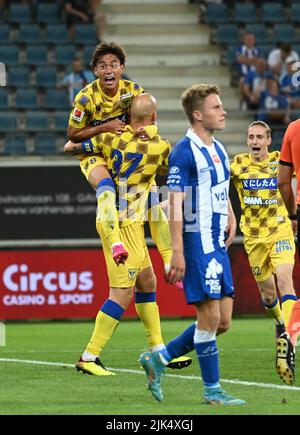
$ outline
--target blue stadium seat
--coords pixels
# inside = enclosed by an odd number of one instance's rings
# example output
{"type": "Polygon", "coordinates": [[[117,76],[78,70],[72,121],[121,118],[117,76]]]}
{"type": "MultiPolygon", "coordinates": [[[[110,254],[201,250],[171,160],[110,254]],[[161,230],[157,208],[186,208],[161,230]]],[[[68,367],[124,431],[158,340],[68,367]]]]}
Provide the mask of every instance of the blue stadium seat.
{"type": "Polygon", "coordinates": [[[218,43],[227,45],[230,44],[238,44],[240,40],[240,35],[239,30],[237,25],[233,24],[225,24],[223,25],[219,25],[217,31],[217,39],[218,43]]]}
{"type": "Polygon", "coordinates": [[[18,118],[16,113],[1,113],[0,120],[0,131],[6,132],[15,131],[17,130],[17,118],[18,118]]]}
{"type": "Polygon", "coordinates": [[[262,21],[264,22],[271,23],[282,22],[286,21],[286,20],[282,3],[278,2],[262,2],[261,17],[262,21]]]}
{"type": "Polygon", "coordinates": [[[56,112],[54,120],[55,120],[55,130],[58,131],[63,132],[67,132],[69,119],[70,115],[70,111],[68,112],[56,112]]]}
{"type": "Polygon", "coordinates": [[[257,44],[264,43],[268,42],[269,38],[266,28],[267,27],[263,24],[247,24],[245,30],[254,34],[256,39],[256,42],[257,44]]]}
{"type": "Polygon", "coordinates": [[[93,46],[85,46],[83,52],[83,63],[87,65],[89,65],[91,61],[92,57],[92,55],[95,49],[95,45],[91,45],[93,46]]]}
{"type": "Polygon", "coordinates": [[[35,152],[36,154],[47,155],[52,155],[57,154],[56,139],[56,138],[55,134],[48,134],[38,133],[35,138],[35,152]]]}
{"type": "Polygon", "coordinates": [[[280,151],[281,149],[284,133],[286,131],[282,130],[273,130],[272,135],[272,143],[270,147],[270,152],[273,151],[280,151]]]}
{"type": "Polygon", "coordinates": [[[233,46],[229,46],[227,52],[227,60],[230,65],[234,66],[236,63],[236,52],[240,45],[231,45],[233,46]]]}
{"type": "Polygon", "coordinates": [[[272,49],[273,51],[274,47],[274,44],[272,43],[268,43],[266,44],[260,44],[259,47],[260,48],[262,57],[266,58],[266,60],[268,56],[272,49]]]}
{"type": "Polygon", "coordinates": [[[57,45],[55,49],[55,55],[56,63],[59,65],[70,66],[76,55],[76,50],[74,45],[63,45],[61,46],[57,45]]]}
{"type": "Polygon", "coordinates": [[[45,108],[57,110],[67,110],[69,107],[69,103],[68,96],[66,90],[48,89],[47,90],[45,96],[45,108]]]}
{"type": "Polygon", "coordinates": [[[26,87],[30,86],[30,73],[28,68],[24,67],[14,66],[15,67],[10,67],[8,77],[8,86],[17,87],[26,87]]]}
{"type": "Polygon", "coordinates": [[[47,65],[48,63],[48,51],[47,46],[37,45],[29,45],[27,48],[27,64],[36,66],[43,65],[47,65]]]}
{"type": "Polygon", "coordinates": [[[36,85],[39,87],[55,87],[57,83],[56,68],[54,67],[49,66],[45,67],[39,67],[37,68],[36,77],[36,85]]]}
{"type": "Polygon", "coordinates": [[[300,23],[300,2],[296,3],[294,1],[291,5],[290,10],[289,20],[296,23],[300,23]]]}
{"type": "Polygon", "coordinates": [[[7,44],[11,43],[10,32],[10,26],[7,24],[2,24],[1,22],[0,31],[0,40],[1,44],[7,44]]]}
{"type": "Polygon", "coordinates": [[[274,25],[273,34],[273,41],[276,42],[281,42],[288,43],[293,44],[291,43],[296,42],[300,39],[296,37],[294,26],[291,24],[285,23],[287,24],[276,24],[274,25]]]}
{"type": "Polygon", "coordinates": [[[22,109],[33,110],[38,108],[38,102],[37,93],[36,89],[23,89],[21,88],[16,90],[16,108],[18,109],[22,109]]]}
{"type": "Polygon", "coordinates": [[[12,23],[16,23],[20,24],[25,23],[31,23],[32,21],[32,17],[31,8],[29,4],[23,4],[11,3],[9,9],[9,22],[12,23]]]}
{"type": "Polygon", "coordinates": [[[229,9],[227,5],[222,3],[220,4],[208,3],[207,8],[205,15],[205,22],[212,24],[228,23],[230,22],[229,9]]]}
{"type": "Polygon", "coordinates": [[[19,28],[19,34],[17,38],[18,43],[33,44],[39,44],[40,42],[40,29],[38,25],[34,24],[21,24],[19,28]]]}
{"type": "Polygon", "coordinates": [[[27,153],[27,138],[26,134],[8,134],[5,136],[4,143],[4,147],[5,153],[12,155],[26,155],[27,153]]]}
{"type": "Polygon", "coordinates": [[[78,44],[86,45],[87,44],[91,44],[89,45],[95,44],[95,45],[99,43],[99,38],[97,35],[96,29],[94,25],[92,24],[78,24],[76,25],[75,34],[75,43],[78,44]]]}
{"type": "Polygon", "coordinates": [[[257,13],[256,6],[252,3],[237,3],[235,4],[234,13],[234,20],[235,22],[244,23],[253,23],[257,22],[257,13]]]}
{"type": "Polygon", "coordinates": [[[48,131],[49,129],[49,115],[45,112],[27,112],[26,117],[26,129],[29,131],[48,131]]]}
{"type": "Polygon", "coordinates": [[[0,45],[0,62],[2,62],[6,65],[8,66],[13,65],[18,65],[19,63],[19,50],[17,46],[15,45],[0,45]]]}
{"type": "Polygon", "coordinates": [[[57,3],[53,2],[55,3],[38,3],[37,10],[37,22],[40,23],[56,23],[60,21],[58,7],[57,3]]]}
{"type": "Polygon", "coordinates": [[[66,24],[49,24],[47,27],[46,38],[46,42],[52,44],[65,44],[70,43],[70,40],[68,36],[67,29],[65,25],[66,24]]]}
{"type": "Polygon", "coordinates": [[[9,92],[8,88],[4,87],[0,87],[0,108],[1,110],[5,110],[8,109],[9,105],[9,92]]]}

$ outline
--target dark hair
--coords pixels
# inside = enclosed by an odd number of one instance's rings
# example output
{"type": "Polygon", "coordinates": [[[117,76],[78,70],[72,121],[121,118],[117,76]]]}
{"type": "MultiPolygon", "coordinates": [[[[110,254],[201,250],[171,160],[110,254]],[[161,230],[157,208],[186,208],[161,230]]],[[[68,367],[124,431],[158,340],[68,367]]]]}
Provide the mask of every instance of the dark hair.
{"type": "Polygon", "coordinates": [[[105,55],[109,54],[113,54],[119,58],[121,65],[125,65],[126,55],[122,47],[117,44],[113,41],[109,43],[102,43],[98,45],[97,46],[93,53],[92,58],[91,64],[94,70],[94,68],[96,68],[98,61],[105,55]]]}

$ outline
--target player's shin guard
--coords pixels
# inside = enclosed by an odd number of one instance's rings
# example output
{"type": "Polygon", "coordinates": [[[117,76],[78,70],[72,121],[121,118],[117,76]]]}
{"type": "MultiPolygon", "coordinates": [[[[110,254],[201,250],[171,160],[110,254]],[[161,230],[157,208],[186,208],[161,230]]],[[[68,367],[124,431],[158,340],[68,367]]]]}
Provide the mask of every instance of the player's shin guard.
{"type": "Polygon", "coordinates": [[[219,381],[219,361],[218,350],[216,344],[216,332],[211,332],[202,330],[198,330],[196,327],[194,337],[194,343],[202,375],[203,382],[206,389],[211,388],[215,388],[220,386],[219,381]]]}
{"type": "Polygon", "coordinates": [[[118,213],[116,207],[116,194],[114,182],[109,178],[105,178],[98,184],[96,192],[97,202],[97,221],[101,222],[104,234],[111,246],[115,244],[121,244],[121,239],[119,227],[119,220],[118,213]]]}
{"type": "Polygon", "coordinates": [[[160,318],[158,306],[156,302],[156,292],[145,293],[139,292],[135,292],[135,307],[138,314],[144,326],[147,338],[149,350],[159,345],[163,345],[163,341],[161,331],[160,318]]]}
{"type": "Polygon", "coordinates": [[[109,299],[108,298],[101,308],[96,318],[95,327],[92,336],[88,345],[85,351],[93,355],[98,356],[113,334],[124,312],[123,308],[115,302],[109,299]]]}
{"type": "Polygon", "coordinates": [[[292,313],[293,308],[297,300],[297,296],[293,294],[288,294],[290,295],[284,295],[281,299],[281,303],[284,320],[285,327],[287,328],[289,323],[290,318],[292,313]]]}

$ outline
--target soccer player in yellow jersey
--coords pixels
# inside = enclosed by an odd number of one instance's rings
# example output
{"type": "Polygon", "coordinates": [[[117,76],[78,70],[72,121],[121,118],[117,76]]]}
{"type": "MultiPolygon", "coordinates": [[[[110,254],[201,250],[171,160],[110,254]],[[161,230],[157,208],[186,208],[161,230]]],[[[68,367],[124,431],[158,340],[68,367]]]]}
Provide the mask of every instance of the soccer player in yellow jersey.
{"type": "Polygon", "coordinates": [[[278,189],[278,181],[277,176],[280,152],[276,151],[269,153],[268,148],[271,143],[271,131],[268,125],[262,121],[255,121],[248,126],[247,142],[249,153],[236,155],[231,165],[231,176],[238,193],[241,205],[241,215],[240,228],[244,235],[244,244],[249,260],[252,272],[260,291],[263,303],[269,315],[275,319],[277,345],[276,368],[279,375],[285,383],[290,384],[294,383],[294,353],[290,338],[284,327],[288,325],[292,309],[297,299],[294,289],[292,276],[294,264],[295,247],[293,231],[286,209],[278,189]],[[277,285],[281,298],[281,309],[276,290],[275,275],[277,281],[277,285]]]}
{"type": "MultiPolygon", "coordinates": [[[[70,142],[65,145],[65,150],[74,152],[80,148],[86,152],[102,153],[112,177],[104,179],[98,190],[105,189],[106,194],[110,189],[118,188],[118,197],[121,241],[129,248],[130,255],[124,266],[118,266],[111,257],[110,244],[103,230],[105,219],[96,221],[97,229],[102,241],[109,279],[110,287],[109,297],[101,308],[97,316],[95,328],[91,339],[80,360],[76,365],[77,369],[86,372],[97,375],[112,375],[102,365],[99,359],[100,353],[113,334],[124,312],[130,304],[135,288],[135,296],[136,308],[145,328],[150,350],[157,350],[164,347],[163,340],[161,334],[159,313],[156,301],[156,280],[145,241],[144,232],[144,216],[150,190],[153,185],[156,173],[167,173],[170,144],[159,136],[155,125],[156,115],[156,100],[150,95],[145,93],[134,98],[130,109],[131,119],[130,124],[126,127],[121,135],[106,133],[98,135],[89,141],[78,144],[70,142]]],[[[178,368],[191,364],[191,358],[182,357],[177,361],[171,361],[170,367],[178,368]]]]}
{"type": "MultiPolygon", "coordinates": [[[[105,132],[121,134],[128,120],[128,112],[133,97],[145,91],[137,83],[127,80],[122,80],[121,76],[124,71],[126,56],[124,50],[114,42],[100,44],[96,47],[92,59],[92,67],[98,79],[88,85],[78,93],[75,98],[69,121],[69,139],[76,143],[88,140],[97,135],[105,132]]],[[[106,189],[101,185],[102,181],[110,177],[106,164],[101,154],[83,154],[79,156],[81,170],[90,184],[96,191],[98,206],[97,220],[101,221],[103,217],[103,205],[109,211],[109,215],[114,217],[114,224],[105,227],[104,232],[110,243],[114,259],[117,264],[126,262],[128,253],[121,241],[115,206],[115,200],[114,191],[106,189]]],[[[165,257],[171,240],[162,236],[169,224],[161,211],[160,213],[161,220],[149,220],[151,234],[162,256],[165,257]]],[[[170,262],[164,257],[165,263],[170,262]]]]}

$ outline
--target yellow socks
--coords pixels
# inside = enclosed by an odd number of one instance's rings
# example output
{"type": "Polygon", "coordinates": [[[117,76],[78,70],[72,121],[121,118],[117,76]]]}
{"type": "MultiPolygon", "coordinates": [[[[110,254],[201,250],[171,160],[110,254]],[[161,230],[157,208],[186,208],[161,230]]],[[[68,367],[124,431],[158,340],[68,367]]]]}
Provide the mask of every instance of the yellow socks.
{"type": "Polygon", "coordinates": [[[268,306],[265,302],[264,305],[264,306],[268,314],[271,318],[274,318],[277,324],[284,324],[284,320],[279,301],[277,297],[276,297],[273,303],[269,305],[268,306]]]}
{"type": "Polygon", "coordinates": [[[160,318],[158,306],[156,302],[156,292],[147,293],[137,292],[135,294],[135,307],[138,314],[144,326],[147,338],[149,350],[155,347],[163,344],[161,332],[160,318]]]}
{"type": "Polygon", "coordinates": [[[295,295],[291,294],[290,295],[286,295],[281,298],[281,303],[284,320],[285,327],[287,328],[288,326],[292,311],[295,304],[297,300],[297,298],[295,295]]]}
{"type": "Polygon", "coordinates": [[[86,352],[93,355],[98,356],[113,334],[124,312],[123,308],[115,302],[109,299],[108,298],[100,310],[96,318],[95,327],[92,336],[88,345],[85,351],[86,352]]]}
{"type": "Polygon", "coordinates": [[[100,221],[106,238],[111,245],[121,243],[121,239],[119,225],[119,217],[118,212],[116,206],[116,195],[114,182],[109,178],[105,178],[98,184],[96,193],[97,201],[97,221],[100,221]]]}

